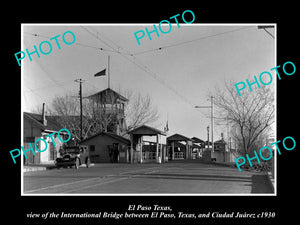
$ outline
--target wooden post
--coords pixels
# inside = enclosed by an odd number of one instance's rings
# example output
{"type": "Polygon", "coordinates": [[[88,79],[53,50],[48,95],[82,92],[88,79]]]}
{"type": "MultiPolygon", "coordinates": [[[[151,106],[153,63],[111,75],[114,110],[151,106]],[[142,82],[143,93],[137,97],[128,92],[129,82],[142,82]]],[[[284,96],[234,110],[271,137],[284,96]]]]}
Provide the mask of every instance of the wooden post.
{"type": "Polygon", "coordinates": [[[130,150],[130,163],[133,163],[133,134],[130,134],[131,145],[130,150]]]}
{"type": "Polygon", "coordinates": [[[185,158],[186,160],[189,159],[189,148],[188,141],[186,141],[186,153],[185,158]]]}
{"type": "Polygon", "coordinates": [[[143,137],[142,135],[139,139],[140,153],[140,163],[144,162],[143,161],[143,155],[142,151],[143,145],[143,137]]]}
{"type": "Polygon", "coordinates": [[[159,142],[158,133],[156,136],[156,161],[158,164],[158,156],[159,146],[159,142]]]}
{"type": "Polygon", "coordinates": [[[161,143],[161,135],[160,137],[160,141],[159,145],[160,153],[160,163],[164,162],[163,161],[163,147],[161,143]]]}
{"type": "Polygon", "coordinates": [[[174,145],[174,141],[171,142],[172,148],[172,160],[176,159],[175,158],[175,151],[174,150],[175,146],[174,145]]]}
{"type": "Polygon", "coordinates": [[[129,163],[129,150],[127,145],[126,149],[125,154],[126,163],[129,163]]]}

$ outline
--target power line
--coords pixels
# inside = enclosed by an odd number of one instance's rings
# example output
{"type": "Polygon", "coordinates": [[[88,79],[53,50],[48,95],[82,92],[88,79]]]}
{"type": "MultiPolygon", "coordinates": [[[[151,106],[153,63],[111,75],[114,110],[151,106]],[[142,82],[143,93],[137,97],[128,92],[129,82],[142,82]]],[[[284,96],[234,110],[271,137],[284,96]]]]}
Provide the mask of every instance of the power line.
{"type": "MultiPolygon", "coordinates": [[[[79,46],[86,47],[99,50],[109,51],[111,50],[105,49],[104,49],[101,47],[97,47],[90,45],[81,43],[77,41],[74,43],[73,44],[73,45],[77,45],[79,46]]],[[[24,32],[26,34],[31,35],[37,37],[47,38],[49,39],[52,37],[47,36],[34,33],[24,32]]]]}
{"type": "MultiPolygon", "coordinates": [[[[106,38],[110,42],[117,46],[117,49],[102,38],[100,36],[99,31],[94,31],[98,33],[96,34],[95,34],[85,27],[83,26],[79,26],[85,31],[92,36],[103,43],[104,45],[108,46],[111,50],[100,47],[96,47],[94,46],[81,43],[78,42],[73,44],[75,44],[83,47],[87,47],[103,51],[109,52],[113,52],[119,54],[124,58],[134,64],[153,78],[166,87],[182,99],[182,100],[191,105],[194,106],[189,100],[182,95],[174,88],[168,84],[163,80],[154,72],[143,63],[134,56],[136,55],[144,54],[146,53],[170,48],[198,41],[204,39],[221,35],[234,32],[245,29],[249,29],[249,27],[244,27],[211,35],[205,36],[195,39],[165,46],[149,50],[143,51],[144,52],[131,53],[115,43],[110,40],[111,39],[106,38]],[[120,49],[126,50],[121,52],[120,49]]],[[[24,32],[24,33],[32,35],[38,37],[51,38],[46,36],[34,33],[24,32]]],[[[54,82],[58,84],[58,83],[53,80],[54,82]]]]}
{"type": "Polygon", "coordinates": [[[267,33],[274,39],[274,36],[265,28],[274,28],[274,25],[262,25],[258,26],[258,29],[262,29],[267,33]]]}
{"type": "Polygon", "coordinates": [[[82,26],[81,27],[91,35],[102,42],[106,45],[111,48],[116,52],[118,53],[123,57],[137,66],[148,74],[164,86],[166,87],[182,99],[182,100],[191,105],[194,106],[189,100],[182,95],[175,89],[171,86],[169,85],[163,80],[159,77],[158,77],[156,73],[151,70],[141,62],[137,62],[137,58],[132,54],[123,54],[122,52],[118,51],[112,46],[98,37],[100,36],[95,34],[91,32],[87,29],[82,26]],[[128,57],[132,57],[135,59],[133,60],[130,58],[128,57]]]}
{"type": "Polygon", "coordinates": [[[243,28],[238,28],[236,29],[223,32],[211,35],[205,36],[195,39],[178,43],[165,46],[160,47],[158,48],[147,50],[135,53],[132,55],[139,55],[155,51],[160,50],[161,50],[178,46],[182,45],[187,44],[201,40],[222,35],[234,32],[241,30],[252,28],[253,27],[241,27],[243,28]]]}

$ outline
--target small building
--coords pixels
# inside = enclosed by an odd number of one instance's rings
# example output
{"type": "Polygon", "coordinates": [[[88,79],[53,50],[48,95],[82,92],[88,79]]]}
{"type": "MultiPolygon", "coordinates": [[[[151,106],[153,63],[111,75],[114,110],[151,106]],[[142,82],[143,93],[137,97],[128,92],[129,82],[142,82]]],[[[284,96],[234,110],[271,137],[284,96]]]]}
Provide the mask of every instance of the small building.
{"type": "Polygon", "coordinates": [[[234,162],[234,158],[235,158],[231,150],[227,149],[227,144],[224,140],[223,137],[223,133],[222,135],[222,139],[214,142],[214,152],[212,152],[212,159],[217,162],[234,162]]]}
{"type": "Polygon", "coordinates": [[[167,137],[167,142],[169,159],[171,160],[184,159],[192,159],[192,144],[193,146],[192,139],[191,139],[180,134],[174,134],[174,135],[167,137]],[[182,142],[185,142],[185,144],[182,144],[182,142]]]}
{"type": "Polygon", "coordinates": [[[222,138],[221,140],[215,141],[214,144],[214,152],[212,152],[212,159],[217,162],[226,162],[226,143],[222,138]]]}
{"type": "Polygon", "coordinates": [[[80,146],[86,146],[89,152],[89,156],[92,163],[115,163],[122,162],[124,163],[129,162],[129,152],[130,142],[129,140],[114,133],[110,132],[101,132],[84,140],[79,143],[80,146]]]}
{"type": "MultiPolygon", "coordinates": [[[[54,163],[55,159],[60,156],[59,153],[65,144],[60,141],[58,137],[58,131],[63,128],[60,124],[58,124],[54,118],[50,116],[45,116],[45,104],[43,104],[43,110],[42,114],[40,114],[25,112],[23,114],[23,146],[24,150],[30,149],[30,145],[34,148],[34,154],[31,150],[26,152],[26,157],[24,154],[24,165],[33,164],[45,164],[54,163]],[[34,146],[37,139],[43,139],[47,141],[48,149],[42,152],[36,151],[34,146]],[[54,145],[50,137],[45,137],[53,133],[56,133],[52,137],[55,143],[54,145]]],[[[38,140],[36,146],[40,149],[44,149],[45,145],[44,141],[38,140]]],[[[68,139],[68,133],[64,132],[60,132],[61,138],[68,139]]]]}
{"type": "Polygon", "coordinates": [[[203,153],[205,145],[205,141],[202,140],[196,137],[192,137],[191,140],[193,141],[192,152],[193,156],[192,154],[193,159],[198,159],[202,158],[203,153]]]}
{"type": "Polygon", "coordinates": [[[167,161],[166,152],[166,147],[165,143],[162,143],[162,140],[161,135],[166,136],[166,134],[162,131],[152,127],[146,125],[142,125],[128,132],[130,135],[131,144],[130,153],[130,162],[132,163],[137,162],[142,163],[145,161],[153,161],[159,163],[167,161]],[[144,137],[156,137],[156,142],[148,141],[148,145],[145,145],[144,137]]]}

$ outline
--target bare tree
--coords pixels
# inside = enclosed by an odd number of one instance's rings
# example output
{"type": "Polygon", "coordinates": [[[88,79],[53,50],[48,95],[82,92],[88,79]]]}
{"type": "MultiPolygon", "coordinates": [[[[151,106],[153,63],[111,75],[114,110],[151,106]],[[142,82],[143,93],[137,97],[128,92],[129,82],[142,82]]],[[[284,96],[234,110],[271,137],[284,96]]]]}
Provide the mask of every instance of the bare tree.
{"type": "Polygon", "coordinates": [[[227,120],[231,127],[231,135],[237,145],[238,154],[244,156],[246,154],[253,155],[254,148],[261,148],[266,136],[267,136],[270,131],[271,126],[274,122],[274,113],[275,109],[274,102],[274,93],[271,89],[271,87],[265,86],[256,89],[251,92],[245,88],[242,96],[238,95],[233,82],[225,82],[223,89],[216,88],[214,95],[214,103],[217,107],[216,114],[220,119],[227,120]]]}
{"type": "MultiPolygon", "coordinates": [[[[149,96],[143,96],[139,94],[134,95],[128,91],[129,102],[125,108],[125,111],[118,100],[116,95],[106,96],[100,99],[90,98],[83,98],[83,138],[85,139],[102,131],[108,131],[117,133],[117,127],[119,127],[119,134],[124,135],[129,130],[144,124],[153,122],[158,119],[158,115],[157,110],[153,107],[151,99],[149,96]]],[[[79,99],[73,95],[66,95],[64,96],[59,96],[55,97],[52,103],[51,115],[56,118],[59,123],[70,131],[76,142],[80,141],[80,116],[79,99]]]]}
{"type": "Polygon", "coordinates": [[[80,119],[79,114],[80,116],[79,100],[78,98],[68,94],[64,96],[57,96],[53,99],[52,104],[52,108],[48,110],[53,117],[59,123],[65,128],[66,128],[71,132],[72,136],[76,140],[80,140],[80,119]]]}
{"type": "Polygon", "coordinates": [[[128,93],[128,97],[130,100],[125,110],[125,114],[126,122],[128,130],[131,130],[136,128],[141,125],[154,123],[159,117],[158,111],[157,110],[153,105],[151,99],[149,95],[143,96],[139,93],[134,95],[132,93],[128,93]]]}

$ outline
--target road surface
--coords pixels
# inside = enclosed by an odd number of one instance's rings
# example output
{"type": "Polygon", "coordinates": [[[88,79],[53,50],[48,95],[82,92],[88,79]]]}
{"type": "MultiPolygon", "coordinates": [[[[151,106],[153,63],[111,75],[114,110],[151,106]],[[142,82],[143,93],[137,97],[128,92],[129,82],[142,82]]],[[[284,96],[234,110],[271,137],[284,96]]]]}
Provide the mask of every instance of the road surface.
{"type": "Polygon", "coordinates": [[[212,164],[206,164],[198,161],[192,162],[179,161],[177,162],[170,162],[163,164],[96,164],[92,167],[88,168],[79,168],[79,171],[72,168],[53,169],[49,170],[30,172],[25,172],[23,177],[24,187],[24,194],[116,194],[248,194],[263,193],[272,194],[272,187],[266,177],[263,173],[244,171],[240,172],[235,168],[228,167],[212,164]]]}

